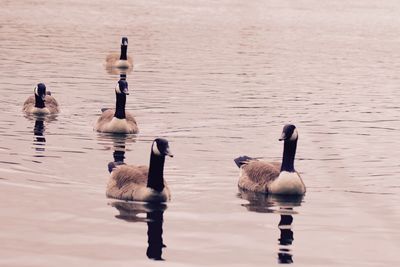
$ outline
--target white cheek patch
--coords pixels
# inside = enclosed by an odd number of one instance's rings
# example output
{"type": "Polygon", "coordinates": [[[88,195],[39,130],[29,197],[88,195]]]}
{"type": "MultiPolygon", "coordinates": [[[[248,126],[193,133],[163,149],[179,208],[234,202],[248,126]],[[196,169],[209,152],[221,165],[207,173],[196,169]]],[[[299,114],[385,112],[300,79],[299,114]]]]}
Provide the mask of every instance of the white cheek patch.
{"type": "Polygon", "coordinates": [[[38,91],[37,85],[34,89],[34,91],[35,95],[39,96],[38,91]]]}
{"type": "Polygon", "coordinates": [[[297,129],[294,129],[293,133],[290,139],[292,141],[297,140],[298,136],[298,134],[297,129]]]}
{"type": "Polygon", "coordinates": [[[158,148],[157,145],[156,141],[155,143],[154,141],[152,148],[152,150],[154,154],[159,156],[160,154],[161,156],[161,153],[158,148]]]}
{"type": "Polygon", "coordinates": [[[116,93],[120,94],[121,92],[120,87],[119,89],[119,84],[118,82],[115,88],[116,93]]]}

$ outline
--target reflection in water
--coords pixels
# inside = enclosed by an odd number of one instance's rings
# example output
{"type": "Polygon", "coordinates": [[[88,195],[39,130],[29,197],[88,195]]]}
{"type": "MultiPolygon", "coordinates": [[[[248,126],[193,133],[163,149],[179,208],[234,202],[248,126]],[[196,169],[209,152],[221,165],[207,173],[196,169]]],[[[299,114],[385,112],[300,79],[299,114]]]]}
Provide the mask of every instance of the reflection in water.
{"type": "Polygon", "coordinates": [[[113,149],[113,161],[108,163],[108,169],[110,173],[112,169],[112,167],[120,165],[125,164],[125,153],[127,150],[127,144],[136,142],[136,135],[116,134],[100,133],[99,132],[98,137],[99,144],[105,145],[105,149],[109,150],[113,149]]]}
{"type": "Polygon", "coordinates": [[[41,152],[45,151],[45,144],[46,140],[44,136],[45,127],[44,124],[44,119],[42,118],[38,118],[35,120],[34,131],[34,139],[33,144],[36,151],[40,151],[41,152]]]}
{"type": "Polygon", "coordinates": [[[125,164],[124,163],[126,147],[126,138],[123,136],[120,137],[122,138],[114,138],[113,140],[113,144],[114,150],[113,155],[114,163],[117,165],[125,164]]]}
{"type": "MultiPolygon", "coordinates": [[[[45,122],[49,123],[56,120],[57,116],[56,114],[43,115],[29,114],[25,114],[25,118],[26,118],[31,121],[35,120],[35,123],[33,129],[34,138],[33,141],[33,149],[34,147],[36,153],[32,156],[36,158],[44,157],[46,156],[42,153],[45,151],[45,147],[46,139],[44,135],[45,129],[45,122]]],[[[41,162],[39,161],[33,161],[39,163],[41,162]]]]}
{"type": "Polygon", "coordinates": [[[280,247],[279,249],[278,256],[278,262],[281,263],[293,263],[292,255],[290,252],[290,246],[291,246],[294,239],[293,236],[293,232],[291,228],[291,225],[293,221],[293,217],[289,214],[283,215],[285,214],[281,214],[281,219],[279,223],[278,227],[280,230],[280,238],[278,239],[280,247]]]}
{"type": "Polygon", "coordinates": [[[163,214],[167,206],[162,203],[149,203],[127,202],[123,202],[117,201],[110,204],[114,207],[119,210],[119,214],[114,217],[130,222],[147,222],[148,230],[147,229],[148,241],[148,246],[146,254],[149,259],[158,260],[164,260],[162,257],[162,248],[166,247],[163,243],[162,235],[163,233],[163,214]],[[138,215],[145,213],[147,214],[146,219],[138,215]]]}
{"type": "Polygon", "coordinates": [[[278,255],[278,262],[282,264],[288,264],[293,263],[292,254],[290,248],[294,239],[294,234],[292,230],[293,214],[296,214],[293,208],[301,205],[303,196],[282,196],[261,194],[239,189],[239,197],[250,202],[246,204],[242,204],[242,206],[246,207],[249,211],[261,213],[280,213],[280,221],[278,225],[280,232],[280,236],[278,239],[279,244],[278,255]]]}

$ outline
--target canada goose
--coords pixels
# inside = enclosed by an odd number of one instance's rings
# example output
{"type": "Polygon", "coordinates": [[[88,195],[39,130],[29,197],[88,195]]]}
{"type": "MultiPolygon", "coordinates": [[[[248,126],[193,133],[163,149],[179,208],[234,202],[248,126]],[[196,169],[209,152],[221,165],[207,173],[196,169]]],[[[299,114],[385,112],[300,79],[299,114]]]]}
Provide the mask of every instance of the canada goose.
{"type": "Polygon", "coordinates": [[[170,200],[170,191],[166,184],[163,176],[165,156],[173,157],[169,149],[169,145],[167,140],[160,138],[158,138],[153,141],[151,150],[150,163],[150,167],[144,166],[122,165],[117,166],[112,163],[108,165],[111,175],[107,187],[106,193],[107,197],[125,200],[152,202],[165,202],[170,200]]]}
{"type": "Polygon", "coordinates": [[[107,56],[106,61],[106,68],[110,69],[114,68],[125,69],[131,69],[133,66],[133,61],[131,57],[127,56],[128,41],[128,37],[122,37],[121,46],[121,52],[120,54],[114,53],[107,56]]]}
{"type": "Polygon", "coordinates": [[[39,83],[34,89],[34,96],[30,96],[23,104],[23,109],[24,113],[41,115],[50,114],[54,114],[59,112],[58,104],[54,97],[53,98],[48,90],[46,93],[46,87],[44,83],[39,83]]]}
{"type": "Polygon", "coordinates": [[[117,133],[130,134],[137,133],[138,129],[136,121],[133,116],[129,112],[125,112],[126,97],[129,93],[128,92],[128,82],[121,77],[117,84],[115,89],[116,97],[116,109],[102,109],[102,114],[98,119],[95,125],[94,129],[99,132],[110,133],[117,133]]]}
{"type": "Polygon", "coordinates": [[[241,171],[238,186],[240,188],[256,192],[289,195],[303,195],[306,190],[305,186],[299,174],[294,170],[294,162],[298,137],[298,133],[296,127],[292,123],[284,126],[281,138],[279,140],[284,142],[284,147],[282,163],[274,162],[269,163],[269,162],[262,161],[245,156],[239,157],[234,160],[241,171]]]}

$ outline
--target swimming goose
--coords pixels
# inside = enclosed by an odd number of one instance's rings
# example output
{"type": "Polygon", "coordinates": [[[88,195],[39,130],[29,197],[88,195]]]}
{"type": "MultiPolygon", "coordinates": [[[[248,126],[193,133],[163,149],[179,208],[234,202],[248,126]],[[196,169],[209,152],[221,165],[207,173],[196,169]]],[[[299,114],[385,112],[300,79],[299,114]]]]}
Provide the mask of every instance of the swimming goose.
{"type": "Polygon", "coordinates": [[[289,124],[284,126],[281,138],[279,140],[284,142],[284,147],[282,163],[274,162],[268,162],[262,161],[245,156],[239,157],[234,160],[237,165],[241,170],[238,184],[239,188],[256,192],[289,195],[303,195],[306,191],[305,186],[299,174],[294,167],[294,162],[298,137],[298,132],[294,124],[289,124]]]}
{"type": "Polygon", "coordinates": [[[130,113],[125,111],[126,97],[129,93],[128,92],[128,82],[121,77],[117,84],[115,89],[116,97],[116,109],[102,109],[102,114],[98,119],[95,125],[94,129],[99,132],[110,133],[119,133],[128,134],[137,133],[138,129],[136,121],[134,117],[130,113]]]}
{"type": "Polygon", "coordinates": [[[106,59],[106,68],[110,69],[112,68],[127,69],[131,69],[133,66],[133,61],[131,57],[127,56],[128,41],[128,37],[122,37],[121,46],[121,52],[120,54],[116,54],[116,53],[108,55],[106,59]]]}
{"type": "Polygon", "coordinates": [[[109,168],[111,175],[107,187],[106,193],[107,197],[125,200],[152,202],[165,202],[170,200],[170,191],[166,184],[163,174],[164,168],[165,156],[173,157],[169,149],[169,145],[167,140],[161,138],[157,138],[152,142],[150,161],[150,166],[116,165],[109,163],[109,168]]]}
{"type": "Polygon", "coordinates": [[[54,97],[53,98],[48,90],[46,93],[46,87],[44,83],[39,83],[34,89],[34,96],[30,96],[23,104],[23,111],[28,114],[35,114],[39,115],[54,114],[59,112],[58,104],[54,97]]]}

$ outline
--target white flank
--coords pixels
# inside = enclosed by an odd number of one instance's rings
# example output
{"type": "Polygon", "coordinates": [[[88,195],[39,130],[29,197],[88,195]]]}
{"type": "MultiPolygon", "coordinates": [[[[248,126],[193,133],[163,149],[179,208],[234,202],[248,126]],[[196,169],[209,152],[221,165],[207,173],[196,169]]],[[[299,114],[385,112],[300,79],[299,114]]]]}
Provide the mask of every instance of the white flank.
{"type": "Polygon", "coordinates": [[[137,190],[133,192],[132,199],[136,200],[137,201],[152,201],[161,202],[168,201],[170,197],[165,187],[162,192],[158,192],[150,188],[146,187],[142,187],[137,190]]]}
{"type": "Polygon", "coordinates": [[[46,107],[42,108],[32,107],[33,108],[29,111],[27,112],[34,114],[42,115],[43,114],[50,114],[50,112],[48,108],[46,107]]]}
{"type": "Polygon", "coordinates": [[[296,195],[300,195],[304,194],[306,190],[303,182],[300,176],[295,172],[290,172],[282,171],[277,179],[272,182],[269,186],[269,192],[273,194],[279,194],[296,195]]]}
{"type": "Polygon", "coordinates": [[[111,121],[104,127],[104,132],[124,133],[129,133],[131,132],[129,128],[129,126],[126,120],[127,119],[119,119],[115,117],[113,117],[111,121]]]}
{"type": "Polygon", "coordinates": [[[128,60],[119,60],[115,62],[114,67],[119,68],[130,68],[131,66],[128,60]]]}

